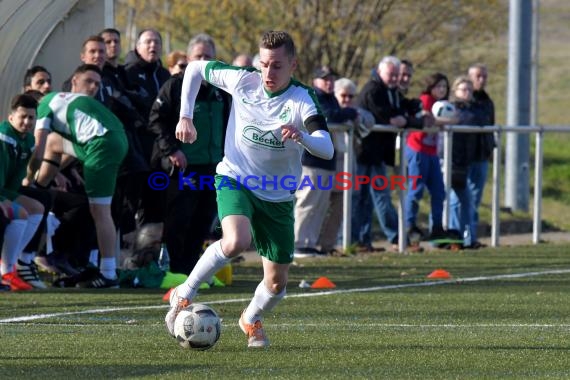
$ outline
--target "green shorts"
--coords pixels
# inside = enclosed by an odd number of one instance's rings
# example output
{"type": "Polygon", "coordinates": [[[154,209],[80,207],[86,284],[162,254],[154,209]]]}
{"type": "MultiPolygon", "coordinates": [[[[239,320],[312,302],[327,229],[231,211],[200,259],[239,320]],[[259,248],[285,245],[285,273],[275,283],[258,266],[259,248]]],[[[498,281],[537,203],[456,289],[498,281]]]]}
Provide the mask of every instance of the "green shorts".
{"type": "MultiPolygon", "coordinates": [[[[294,201],[278,202],[270,202],[259,199],[249,190],[242,187],[238,189],[238,183],[230,177],[229,182],[234,185],[232,189],[227,186],[219,186],[223,176],[216,174],[215,182],[217,197],[218,213],[220,221],[227,215],[244,215],[250,220],[253,240],[256,248],[260,255],[275,263],[286,264],[293,262],[294,240],[294,201]]],[[[224,184],[228,184],[228,180],[224,180],[224,184]]]]}
{"type": "Polygon", "coordinates": [[[124,131],[114,131],[108,132],[102,136],[94,138],[86,143],[81,145],[73,143],[73,149],[76,155],[77,159],[83,163],[83,173],[85,184],[85,188],[88,198],[94,203],[110,204],[115,188],[119,168],[123,161],[128,149],[128,142],[124,131]]]}

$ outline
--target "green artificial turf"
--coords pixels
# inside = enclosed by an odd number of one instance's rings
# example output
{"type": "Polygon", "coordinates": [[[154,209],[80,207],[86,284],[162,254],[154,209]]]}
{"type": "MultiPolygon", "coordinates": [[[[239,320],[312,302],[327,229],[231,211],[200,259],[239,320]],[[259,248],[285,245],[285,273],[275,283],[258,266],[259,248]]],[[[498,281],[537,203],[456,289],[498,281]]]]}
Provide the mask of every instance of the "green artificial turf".
{"type": "Polygon", "coordinates": [[[244,336],[237,324],[237,319],[260,279],[261,267],[255,262],[234,266],[234,285],[202,291],[196,301],[210,304],[222,317],[223,332],[220,341],[208,352],[183,350],[166,332],[162,319],[168,307],[161,300],[164,291],[137,289],[98,290],[60,289],[15,293],[0,293],[0,379],[100,379],[137,378],[160,379],[394,379],[569,378],[570,371],[570,247],[565,245],[532,246],[457,252],[439,251],[406,255],[382,254],[302,260],[291,268],[288,296],[274,311],[266,316],[264,324],[272,344],[268,350],[248,350],[244,336]],[[337,285],[333,292],[302,289],[297,286],[302,279],[310,282],[324,275],[337,285]],[[454,277],[447,281],[430,280],[425,277],[436,268],[446,269],[454,277]]]}

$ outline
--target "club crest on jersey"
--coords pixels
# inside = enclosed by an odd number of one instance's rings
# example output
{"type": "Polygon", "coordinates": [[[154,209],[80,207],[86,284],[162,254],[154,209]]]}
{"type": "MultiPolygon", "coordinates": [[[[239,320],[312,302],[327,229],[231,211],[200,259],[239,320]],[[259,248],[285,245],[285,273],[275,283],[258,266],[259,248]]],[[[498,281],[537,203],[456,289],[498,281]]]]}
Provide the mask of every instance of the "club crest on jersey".
{"type": "Polygon", "coordinates": [[[284,124],[288,124],[291,122],[292,116],[292,111],[290,106],[289,105],[285,105],[280,115],[279,116],[279,120],[284,124]]]}
{"type": "Polygon", "coordinates": [[[243,131],[243,138],[258,145],[273,149],[284,149],[285,147],[284,143],[278,138],[274,135],[273,131],[265,131],[261,130],[256,127],[252,126],[246,126],[243,131]]]}

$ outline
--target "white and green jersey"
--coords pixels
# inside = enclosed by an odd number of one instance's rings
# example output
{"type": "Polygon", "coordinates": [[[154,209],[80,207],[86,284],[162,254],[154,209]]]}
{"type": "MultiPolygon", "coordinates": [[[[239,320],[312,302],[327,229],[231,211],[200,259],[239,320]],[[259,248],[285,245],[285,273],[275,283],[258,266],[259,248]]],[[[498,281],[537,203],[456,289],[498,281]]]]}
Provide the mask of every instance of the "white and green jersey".
{"type": "Polygon", "coordinates": [[[58,133],[68,140],[79,145],[82,145],[94,138],[105,134],[109,131],[116,130],[124,130],[123,126],[117,117],[96,99],[83,94],[59,92],[54,92],[43,97],[38,106],[38,114],[36,124],[36,129],[47,129],[58,133]]]}
{"type": "Polygon", "coordinates": [[[295,198],[290,185],[293,181],[298,184],[301,176],[301,157],[304,147],[290,140],[282,142],[280,126],[290,124],[307,133],[304,123],[309,117],[320,114],[314,90],[292,79],[288,87],[276,93],[268,93],[264,88],[260,71],[240,68],[214,61],[193,62],[188,66],[183,85],[180,116],[193,118],[194,101],[199,88],[200,80],[193,80],[191,89],[189,76],[196,75],[198,70],[201,78],[231,94],[232,98],[232,107],[227,128],[223,160],[217,165],[217,173],[230,177],[247,186],[259,199],[275,202],[289,201],[295,198]]]}

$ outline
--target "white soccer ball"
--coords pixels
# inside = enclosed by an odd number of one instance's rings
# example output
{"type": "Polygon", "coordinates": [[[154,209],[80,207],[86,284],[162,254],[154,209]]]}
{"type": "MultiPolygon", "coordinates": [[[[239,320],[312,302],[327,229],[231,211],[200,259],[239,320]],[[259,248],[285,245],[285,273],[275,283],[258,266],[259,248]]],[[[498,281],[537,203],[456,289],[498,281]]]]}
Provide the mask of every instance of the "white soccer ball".
{"type": "Polygon", "coordinates": [[[174,335],[179,344],[184,348],[199,350],[205,350],[213,347],[220,337],[221,331],[221,322],[219,317],[215,311],[210,307],[203,304],[192,304],[181,310],[177,316],[174,325],[174,335]]]}
{"type": "Polygon", "coordinates": [[[449,101],[443,100],[439,100],[434,103],[431,110],[434,117],[439,118],[451,118],[455,116],[456,110],[455,106],[451,103],[449,101]]]}

